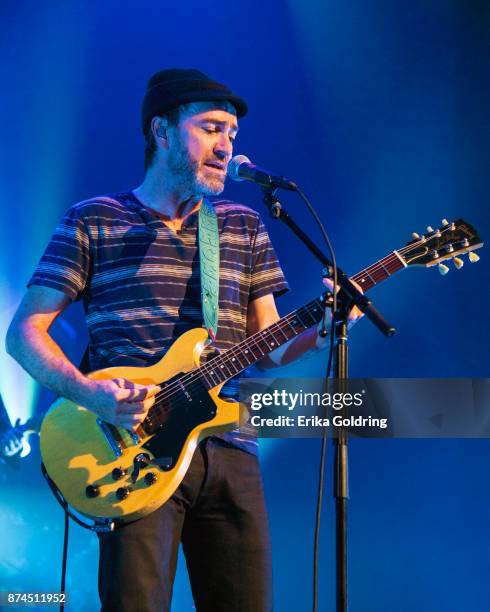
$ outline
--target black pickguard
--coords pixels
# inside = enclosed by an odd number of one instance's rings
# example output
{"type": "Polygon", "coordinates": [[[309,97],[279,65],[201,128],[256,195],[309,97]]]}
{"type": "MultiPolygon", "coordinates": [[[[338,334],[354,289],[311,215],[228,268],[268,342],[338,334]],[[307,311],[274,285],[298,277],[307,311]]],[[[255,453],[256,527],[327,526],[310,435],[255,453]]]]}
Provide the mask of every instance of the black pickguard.
{"type": "MultiPolygon", "coordinates": [[[[168,459],[162,469],[172,469],[178,459],[189,433],[198,425],[211,420],[216,415],[216,406],[209,395],[203,381],[199,378],[174,395],[166,403],[165,407],[169,409],[169,413],[165,422],[142,447],[148,450],[158,459],[163,458],[168,459]]],[[[165,386],[173,385],[183,374],[179,374],[165,383],[165,386]]]]}

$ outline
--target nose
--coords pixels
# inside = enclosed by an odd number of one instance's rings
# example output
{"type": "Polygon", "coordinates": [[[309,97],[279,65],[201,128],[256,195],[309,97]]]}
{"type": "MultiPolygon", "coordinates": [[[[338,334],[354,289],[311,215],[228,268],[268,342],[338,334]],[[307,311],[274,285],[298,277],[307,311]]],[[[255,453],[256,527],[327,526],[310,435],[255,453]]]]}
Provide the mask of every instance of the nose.
{"type": "Polygon", "coordinates": [[[215,146],[214,151],[218,158],[222,160],[227,160],[231,158],[233,150],[233,144],[228,134],[223,132],[222,132],[218,141],[215,146]]]}

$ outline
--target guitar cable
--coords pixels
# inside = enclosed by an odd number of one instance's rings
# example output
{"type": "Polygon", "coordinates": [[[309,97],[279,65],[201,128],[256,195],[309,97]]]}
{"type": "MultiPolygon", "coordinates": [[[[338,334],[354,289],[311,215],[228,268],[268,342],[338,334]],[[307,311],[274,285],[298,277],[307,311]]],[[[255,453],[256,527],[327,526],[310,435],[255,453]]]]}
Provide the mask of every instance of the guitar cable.
{"type": "MultiPolygon", "coordinates": [[[[70,518],[80,526],[93,532],[106,531],[113,531],[117,522],[112,521],[101,523],[95,521],[91,524],[84,521],[74,514],[70,508],[68,503],[59,490],[54,482],[49,476],[43,462],[41,462],[41,471],[56,500],[62,508],[64,513],[64,534],[61,572],[60,593],[65,593],[66,583],[67,555],[68,551],[69,531],[69,520],[70,518]]],[[[65,602],[61,600],[59,611],[64,612],[65,606],[65,602]]]]}

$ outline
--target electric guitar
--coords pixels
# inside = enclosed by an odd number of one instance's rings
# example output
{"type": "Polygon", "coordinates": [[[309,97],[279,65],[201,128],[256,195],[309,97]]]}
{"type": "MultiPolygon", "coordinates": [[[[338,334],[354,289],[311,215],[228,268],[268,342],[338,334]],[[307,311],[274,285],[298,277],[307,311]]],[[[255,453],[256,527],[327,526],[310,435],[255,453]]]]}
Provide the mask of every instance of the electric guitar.
{"type": "Polygon", "coordinates": [[[35,415],[22,424],[18,418],[13,428],[9,423],[9,427],[0,433],[0,463],[4,463],[16,469],[19,469],[19,460],[24,458],[29,454],[31,449],[28,438],[32,434],[38,434],[40,429],[40,418],[35,415]]]}
{"type": "MultiPolygon", "coordinates": [[[[129,522],[147,515],[165,503],[177,488],[184,477],[198,443],[207,436],[235,429],[247,419],[247,409],[237,402],[224,401],[217,396],[224,383],[322,319],[325,299],[323,295],[284,317],[269,327],[247,338],[234,347],[200,365],[200,356],[207,339],[207,331],[201,328],[190,330],[178,338],[159,363],[148,367],[113,367],[94,372],[88,376],[96,380],[122,378],[145,385],[158,384],[162,389],[144,421],[134,432],[114,426],[98,418],[96,414],[66,399],[57,400],[46,414],[41,430],[40,442],[42,458],[49,476],[68,503],[79,512],[97,521],[114,520],[129,522]]],[[[425,235],[414,234],[411,241],[352,277],[365,292],[403,268],[416,265],[428,267],[437,265],[444,275],[449,269],[443,262],[453,259],[456,268],[460,268],[464,261],[457,256],[467,252],[472,263],[479,259],[473,251],[483,245],[474,228],[460,219],[452,223],[445,221],[437,231],[429,227],[425,235]]]]}

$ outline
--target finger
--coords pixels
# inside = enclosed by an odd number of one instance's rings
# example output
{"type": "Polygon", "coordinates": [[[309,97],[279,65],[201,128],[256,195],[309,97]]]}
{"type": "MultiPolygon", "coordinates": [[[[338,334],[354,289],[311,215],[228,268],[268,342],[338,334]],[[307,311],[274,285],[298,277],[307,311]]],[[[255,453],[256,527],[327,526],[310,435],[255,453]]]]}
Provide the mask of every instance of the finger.
{"type": "Polygon", "coordinates": [[[142,414],[146,414],[148,410],[145,405],[145,401],[139,401],[137,402],[125,402],[118,405],[116,412],[117,415],[125,415],[142,414]]]}
{"type": "Polygon", "coordinates": [[[141,401],[147,398],[153,397],[162,389],[157,385],[150,385],[146,386],[135,383],[130,384],[134,386],[130,388],[121,389],[119,395],[119,399],[128,401],[135,402],[141,401]]]}
{"type": "Polygon", "coordinates": [[[137,389],[142,389],[147,387],[150,385],[146,385],[135,382],[128,379],[122,378],[116,378],[118,379],[113,379],[113,383],[114,381],[120,388],[124,389],[128,389],[132,390],[137,389]]]}
{"type": "Polygon", "coordinates": [[[361,312],[359,315],[359,311],[355,312],[351,311],[348,316],[348,321],[351,322],[355,322],[361,319],[363,315],[361,312]]]}
{"type": "Polygon", "coordinates": [[[131,416],[125,416],[117,420],[117,425],[126,429],[135,430],[144,420],[144,416],[138,415],[131,416]]]}
{"type": "Polygon", "coordinates": [[[334,287],[333,281],[329,278],[323,278],[323,283],[328,289],[333,290],[333,285],[334,287]]]}
{"type": "Polygon", "coordinates": [[[353,307],[349,313],[348,318],[350,320],[356,320],[364,316],[364,312],[363,314],[357,307],[353,307]]]}
{"type": "Polygon", "coordinates": [[[161,391],[161,387],[158,385],[150,385],[146,386],[147,391],[146,394],[146,398],[150,398],[155,396],[155,395],[161,391]]]}

